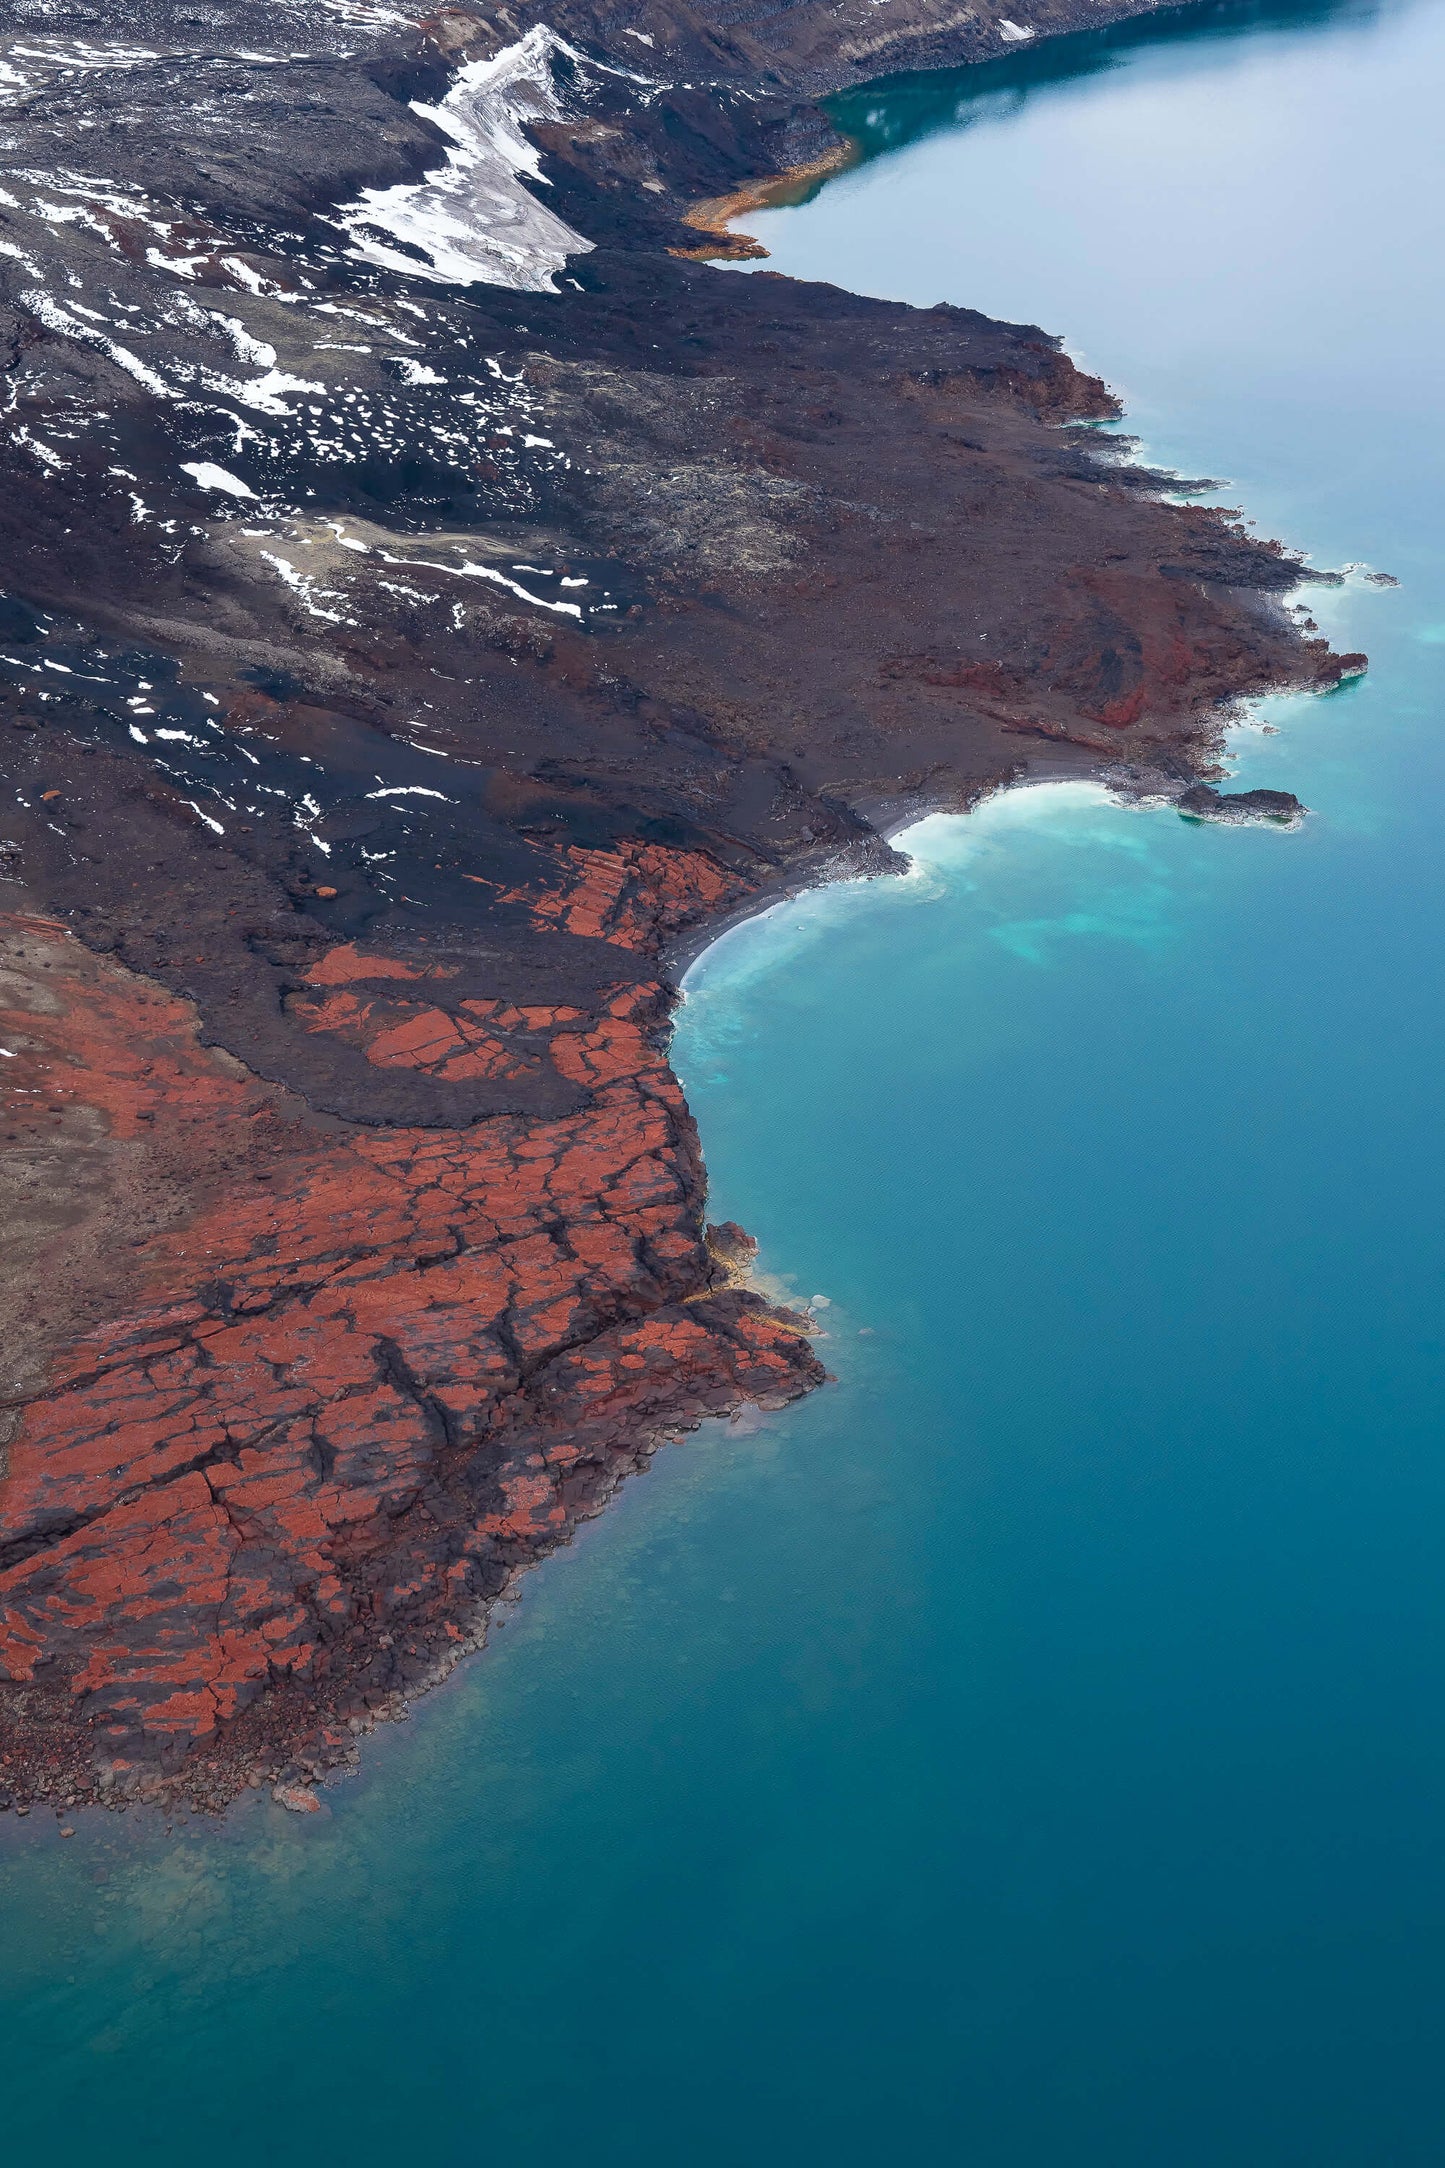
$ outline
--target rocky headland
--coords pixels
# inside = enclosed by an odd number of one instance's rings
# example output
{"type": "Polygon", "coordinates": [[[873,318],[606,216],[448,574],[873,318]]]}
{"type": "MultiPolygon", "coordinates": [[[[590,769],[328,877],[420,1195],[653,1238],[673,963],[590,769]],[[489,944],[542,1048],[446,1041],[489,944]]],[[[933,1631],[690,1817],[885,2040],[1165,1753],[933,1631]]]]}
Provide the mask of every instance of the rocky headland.
{"type": "Polygon", "coordinates": [[[784,887],[896,863],[883,835],[906,807],[961,807],[1026,774],[1099,774],[1208,818],[1290,814],[1210,791],[1227,705],[1272,687],[1332,685],[1348,667],[1280,606],[1300,567],[1223,513],[1173,501],[1090,428],[1116,405],[1044,332],[945,306],[924,312],[708,263],[710,207],[840,153],[816,95],[889,68],[951,63],[1131,11],[1055,0],[1017,23],[990,7],[864,0],[702,13],[658,1],[444,9],[423,19],[365,0],[17,1],[0,41],[0,702],[5,1374],[0,1394],[0,1800],[228,1799],[261,1782],[300,1806],[367,1728],[477,1645],[491,1603],[666,1439],[748,1401],[777,1406],[822,1380],[800,1324],[747,1287],[747,1237],[705,1227],[705,1170],[666,1048],[679,959],[714,925],[784,887]]]}

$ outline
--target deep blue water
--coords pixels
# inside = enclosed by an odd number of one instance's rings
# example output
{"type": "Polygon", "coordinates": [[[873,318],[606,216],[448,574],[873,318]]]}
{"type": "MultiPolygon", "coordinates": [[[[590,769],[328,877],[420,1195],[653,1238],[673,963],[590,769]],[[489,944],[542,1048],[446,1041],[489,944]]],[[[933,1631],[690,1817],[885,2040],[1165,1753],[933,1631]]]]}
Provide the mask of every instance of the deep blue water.
{"type": "Polygon", "coordinates": [[[716,1211],[758,1231],[768,1273],[823,1307],[836,1386],[755,1429],[711,1430],[670,1453],[530,1589],[490,1652],[371,1750],[323,1823],[257,1805],[219,1831],[110,1820],[0,1831],[0,2106],[9,2157],[129,2164],[182,2150],[220,2168],[334,2159],[662,2168],[893,2160],[1000,2168],[1409,2168],[1445,2158],[1445,1456],[1440,1415],[1445,1354],[1444,559],[1440,374],[1445,8],[1420,5],[1225,14],[1023,54],[986,75],[884,85],[852,104],[878,156],[801,209],[751,220],[783,269],[1044,322],[1121,389],[1154,457],[1230,480],[1229,498],[1327,564],[1373,563],[1404,583],[1306,591],[1326,630],[1374,657],[1368,680],[1329,699],[1281,701],[1233,746],[1241,780],[1294,788],[1316,812],[1298,833],[1206,829],[1075,787],[1027,792],[913,834],[913,876],[811,896],[725,938],[693,971],[676,1050],[710,1154],[716,1211]]]}

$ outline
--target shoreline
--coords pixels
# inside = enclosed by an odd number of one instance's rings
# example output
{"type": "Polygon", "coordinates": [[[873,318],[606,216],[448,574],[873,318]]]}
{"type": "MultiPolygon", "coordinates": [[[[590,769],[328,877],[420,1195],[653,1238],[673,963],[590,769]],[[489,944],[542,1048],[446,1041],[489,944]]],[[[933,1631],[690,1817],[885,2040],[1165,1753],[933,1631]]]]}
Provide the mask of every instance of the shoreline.
{"type": "Polygon", "coordinates": [[[457,12],[435,33],[335,55],[327,84],[347,127],[313,137],[311,75],[276,119],[275,171],[296,167],[331,208],[390,190],[411,232],[438,189],[433,121],[470,84],[466,126],[531,143],[562,226],[587,242],[555,284],[466,286],[295,233],[284,203],[241,204],[211,172],[207,231],[171,228],[150,261],[114,209],[85,226],[29,205],[0,216],[60,293],[111,281],[155,332],[145,360],[28,287],[9,304],[33,354],[12,472],[5,753],[19,808],[2,833],[13,1199],[0,1527],[0,1802],[173,1800],[211,1811],[264,1782],[297,1809],[364,1736],[483,1642],[490,1608],[671,1437],[749,1400],[779,1406],[823,1380],[795,1319],[737,1284],[728,1230],[708,1230],[698,1134],[666,1055],[681,974],[726,929],[807,885],[898,868],[889,834],[1022,781],[1085,776],[1177,797],[1213,778],[1230,703],[1270,690],[1325,688],[1360,662],[1301,636],[1274,601],[1309,569],[1082,441],[1118,401],[1044,333],[950,307],[923,312],[780,278],[733,280],[674,253],[692,207],[818,178],[818,157],[699,199],[697,185],[809,133],[805,102],[638,97],[636,72],[457,12]],[[91,371],[74,458],[45,463],[65,370],[91,371]]]}

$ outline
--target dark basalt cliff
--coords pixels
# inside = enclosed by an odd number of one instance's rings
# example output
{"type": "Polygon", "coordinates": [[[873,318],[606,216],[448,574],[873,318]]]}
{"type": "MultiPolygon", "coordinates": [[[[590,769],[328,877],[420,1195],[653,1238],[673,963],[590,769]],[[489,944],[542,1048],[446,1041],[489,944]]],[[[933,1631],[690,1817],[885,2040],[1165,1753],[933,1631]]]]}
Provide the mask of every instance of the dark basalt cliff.
{"type": "MultiPolygon", "coordinates": [[[[228,1796],[266,1779],[296,1802],[366,1726],[476,1643],[490,1602],[669,1435],[748,1400],[777,1405],[822,1377],[798,1325],[741,1284],[741,1230],[706,1238],[697,1136],[665,1057],[676,958],[704,927],[781,885],[891,864],[880,826],[907,805],[962,807],[1032,768],[1180,795],[1213,770],[1222,703],[1272,686],[1331,684],[1344,666],[1277,606],[1298,568],[1218,513],[1161,502],[1155,479],[1097,453],[1086,426],[1115,407],[1041,331],[701,265],[688,209],[829,147],[811,95],[854,74],[998,50],[1002,17],[911,0],[701,14],[658,4],[444,10],[422,22],[363,0],[60,8],[38,0],[0,40],[0,629],[7,1317],[0,1517],[0,1797],[228,1796]]],[[[1037,33],[1121,13],[1058,3],[1028,17],[1037,33]]]]}

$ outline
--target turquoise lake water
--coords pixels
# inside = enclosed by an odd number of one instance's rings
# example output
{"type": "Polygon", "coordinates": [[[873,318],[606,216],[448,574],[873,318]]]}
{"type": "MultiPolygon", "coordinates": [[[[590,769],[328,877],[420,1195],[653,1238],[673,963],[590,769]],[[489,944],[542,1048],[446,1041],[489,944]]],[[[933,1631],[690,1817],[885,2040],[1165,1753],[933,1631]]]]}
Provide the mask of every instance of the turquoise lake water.
{"type": "Polygon", "coordinates": [[[759,1233],[767,1272],[820,1307],[835,1385],[795,1410],[674,1448],[530,1588],[487,1654],[368,1750],[365,1773],[306,1823],[259,1804],[218,1830],[95,1817],[62,1843],[48,1817],[0,1826],[0,2071],[8,2158],[133,2164],[182,2150],[216,2168],[338,2160],[657,2167],[945,2161],[994,2168],[1436,2168],[1445,2153],[1445,1147],[1445,449],[1441,436],[1445,6],[1227,11],[1030,50],[984,72],[875,85],[847,107],[876,155],[802,209],[750,219],[782,269],[1043,322],[1120,389],[1152,456],[1201,475],[1324,565],[1373,564],[1404,583],[1305,591],[1336,643],[1371,651],[1370,678],[1328,699],[1280,701],[1233,742],[1239,781],[1294,788],[1315,812],[1299,832],[1207,829],[1076,786],[1023,792],[913,832],[910,877],[810,896],[726,937],[693,969],[676,1051],[709,1151],[715,1209],[759,1233]]]}

